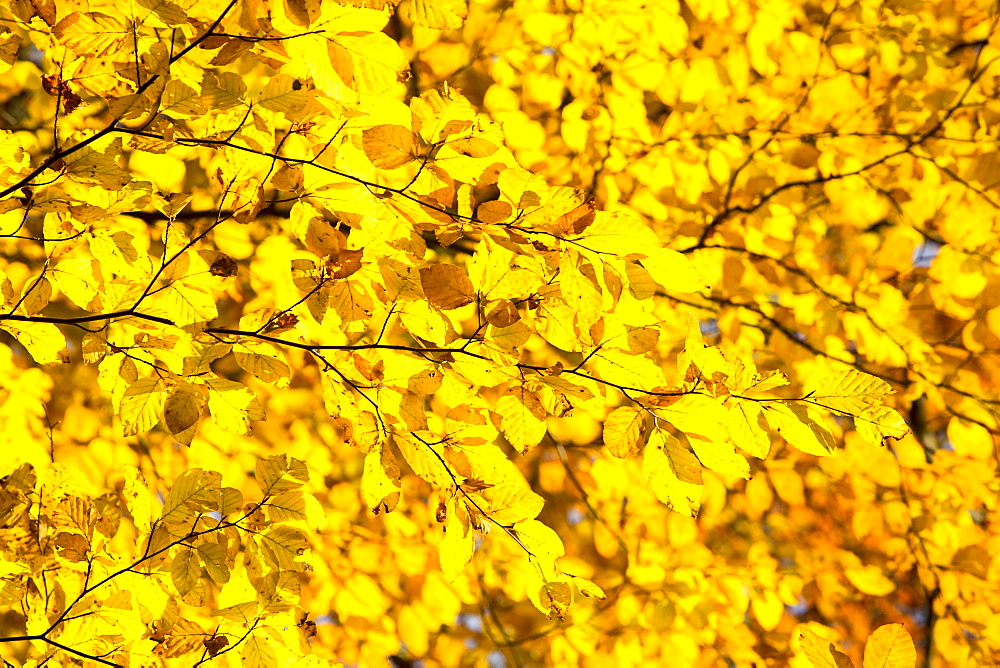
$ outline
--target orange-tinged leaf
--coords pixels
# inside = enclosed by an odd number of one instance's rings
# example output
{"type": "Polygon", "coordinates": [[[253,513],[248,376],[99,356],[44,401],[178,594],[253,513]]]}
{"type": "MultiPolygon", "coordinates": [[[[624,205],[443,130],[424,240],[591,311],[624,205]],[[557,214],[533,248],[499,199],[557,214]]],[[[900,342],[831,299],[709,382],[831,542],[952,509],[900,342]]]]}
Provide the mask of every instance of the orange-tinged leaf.
{"type": "Polygon", "coordinates": [[[375,166],[382,169],[394,169],[402,166],[416,159],[420,154],[420,145],[418,136],[409,129],[399,125],[378,125],[363,131],[362,136],[362,145],[365,153],[375,166]]]}
{"type": "Polygon", "coordinates": [[[440,309],[447,310],[458,308],[472,302],[475,297],[475,291],[467,273],[464,268],[456,265],[437,264],[421,268],[419,272],[421,285],[425,295],[432,304],[440,309]]]}
{"type": "Polygon", "coordinates": [[[190,445],[199,423],[203,406],[203,397],[192,385],[178,383],[171,390],[164,403],[163,410],[163,424],[178,442],[190,445]]]}
{"type": "Polygon", "coordinates": [[[916,664],[917,657],[915,647],[911,638],[903,624],[887,624],[880,627],[871,635],[865,648],[864,657],[864,668],[913,668],[916,664]]]}

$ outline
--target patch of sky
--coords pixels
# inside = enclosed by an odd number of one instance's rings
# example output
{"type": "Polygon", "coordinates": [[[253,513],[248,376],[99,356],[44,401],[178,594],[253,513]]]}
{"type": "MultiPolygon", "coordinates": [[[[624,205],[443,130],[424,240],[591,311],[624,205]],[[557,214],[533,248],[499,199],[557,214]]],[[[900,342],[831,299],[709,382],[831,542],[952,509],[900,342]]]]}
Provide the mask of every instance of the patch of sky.
{"type": "Polygon", "coordinates": [[[929,267],[934,259],[937,255],[942,245],[932,240],[926,240],[914,250],[912,258],[912,263],[915,268],[925,268],[929,267]]]}
{"type": "Polygon", "coordinates": [[[583,522],[585,518],[584,513],[577,508],[574,507],[569,509],[567,513],[567,520],[570,525],[574,526],[579,524],[583,522]]]}

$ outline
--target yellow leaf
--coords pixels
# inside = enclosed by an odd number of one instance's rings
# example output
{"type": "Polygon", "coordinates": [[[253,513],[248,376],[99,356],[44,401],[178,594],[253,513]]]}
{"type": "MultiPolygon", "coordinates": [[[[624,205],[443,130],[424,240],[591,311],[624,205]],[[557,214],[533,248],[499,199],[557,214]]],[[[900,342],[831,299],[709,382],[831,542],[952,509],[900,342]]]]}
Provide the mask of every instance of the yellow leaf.
{"type": "Polygon", "coordinates": [[[407,331],[438,346],[444,346],[448,344],[449,340],[454,338],[454,331],[450,320],[436,307],[426,300],[415,300],[405,304],[399,317],[407,331]]]}
{"type": "Polygon", "coordinates": [[[137,4],[152,11],[158,19],[168,26],[174,27],[184,24],[187,20],[186,14],[182,8],[169,0],[137,0],[137,4]]]}
{"type": "Polygon", "coordinates": [[[488,504],[488,516],[495,522],[503,526],[510,526],[518,522],[522,522],[536,517],[544,505],[543,499],[528,488],[510,484],[493,486],[482,493],[488,504]]]}
{"type": "Polygon", "coordinates": [[[806,386],[806,395],[809,401],[821,407],[851,415],[856,415],[872,407],[881,404],[887,396],[893,393],[891,386],[886,382],[874,376],[852,369],[848,369],[813,381],[806,386]]]}
{"type": "Polygon", "coordinates": [[[606,417],[603,428],[604,443],[612,455],[621,458],[627,458],[639,452],[644,441],[645,426],[644,413],[632,407],[619,407],[606,417]]]}
{"type": "Polygon", "coordinates": [[[766,458],[771,444],[763,414],[763,410],[758,402],[741,400],[733,397],[729,400],[730,435],[737,446],[752,456],[762,459],[766,458]]]}
{"type": "Polygon", "coordinates": [[[855,416],[855,426],[858,433],[868,442],[874,445],[883,445],[886,438],[900,439],[911,431],[902,416],[895,410],[886,406],[876,406],[865,410],[855,416]]]}
{"type": "Polygon", "coordinates": [[[224,584],[230,580],[230,569],[226,562],[226,549],[220,544],[216,542],[204,542],[197,545],[197,550],[203,564],[209,576],[216,584],[224,584]]]}
{"type": "Polygon", "coordinates": [[[546,434],[546,412],[536,395],[520,384],[507,390],[497,402],[497,412],[501,416],[500,425],[505,438],[522,454],[538,445],[546,434]]]}
{"type": "Polygon", "coordinates": [[[301,82],[284,73],[279,73],[270,79],[261,91],[258,100],[258,104],[268,110],[281,113],[291,117],[299,113],[305,107],[309,100],[308,92],[304,89],[301,82]]]}
{"type": "Polygon", "coordinates": [[[101,273],[99,263],[92,258],[74,258],[64,260],[55,265],[51,273],[60,291],[78,307],[87,311],[98,311],[101,305],[99,296],[100,280],[101,273]]]}
{"type": "Polygon", "coordinates": [[[378,125],[363,131],[362,136],[362,144],[364,152],[376,167],[383,169],[394,169],[402,166],[416,159],[420,154],[420,145],[418,136],[407,128],[400,125],[378,125]]]}
{"type": "Polygon", "coordinates": [[[410,16],[412,21],[420,26],[437,30],[454,30],[462,27],[468,14],[467,0],[414,0],[410,6],[410,16]]]}
{"type": "Polygon", "coordinates": [[[445,310],[455,309],[470,303],[475,299],[475,291],[467,273],[462,267],[455,265],[437,264],[421,268],[419,274],[424,294],[431,303],[438,308],[445,310]]]}
{"type": "Polygon", "coordinates": [[[260,541],[265,553],[265,559],[272,568],[301,572],[307,568],[308,564],[298,559],[304,554],[308,546],[305,533],[299,529],[285,524],[279,524],[271,527],[260,535],[260,541]]]}
{"type": "Polygon", "coordinates": [[[729,431],[727,427],[729,420],[728,412],[719,401],[703,394],[687,394],[668,406],[655,409],[656,416],[666,420],[680,431],[688,435],[698,435],[702,440],[718,443],[726,443],[729,439],[729,431]]]}
{"type": "Polygon", "coordinates": [[[27,281],[24,287],[24,293],[20,300],[20,306],[19,310],[26,315],[33,315],[39,313],[50,301],[52,294],[52,287],[48,279],[44,276],[32,277],[27,281]]]}
{"type": "Polygon", "coordinates": [[[122,495],[125,500],[128,511],[140,532],[145,533],[150,530],[154,516],[152,504],[152,496],[146,483],[140,471],[132,465],[123,465],[125,482],[122,495]]]}
{"type": "Polygon", "coordinates": [[[121,137],[116,137],[111,142],[101,141],[95,142],[71,154],[64,159],[66,173],[78,179],[88,183],[92,182],[108,190],[121,190],[132,180],[132,176],[120,166],[118,162],[122,153],[122,142],[121,137]]]}
{"type": "Polygon", "coordinates": [[[201,569],[198,553],[192,549],[185,547],[176,554],[171,563],[170,570],[172,582],[180,595],[184,596],[193,590],[198,581],[201,569]]]}
{"type": "Polygon", "coordinates": [[[862,593],[872,596],[885,597],[896,589],[894,582],[883,573],[883,569],[876,565],[868,565],[852,568],[845,568],[844,573],[848,580],[862,593]]]}
{"type": "Polygon", "coordinates": [[[599,600],[606,600],[606,595],[603,589],[594,583],[584,578],[576,576],[571,576],[571,581],[581,595],[588,598],[595,598],[599,600]]]}
{"type": "Polygon", "coordinates": [[[310,480],[306,462],[281,454],[259,459],[256,468],[256,480],[264,496],[268,496],[284,491],[297,489],[310,480]]]}
{"type": "Polygon", "coordinates": [[[767,631],[773,631],[779,624],[784,613],[784,605],[776,593],[768,588],[759,594],[751,598],[751,610],[754,617],[763,629],[767,631]]]}
{"type": "Polygon", "coordinates": [[[0,328],[9,332],[23,345],[36,363],[44,365],[65,364],[70,360],[64,336],[54,324],[35,322],[8,322],[0,324],[0,328]]]}
{"type": "Polygon", "coordinates": [[[829,456],[835,452],[836,443],[832,435],[823,424],[824,418],[814,408],[792,402],[768,402],[764,413],[768,424],[775,428],[787,442],[803,452],[819,456],[829,456]]]}
{"type": "Polygon", "coordinates": [[[638,218],[624,212],[616,212],[596,211],[594,222],[578,237],[579,242],[591,251],[611,254],[623,257],[635,254],[648,255],[662,245],[658,238],[651,228],[638,218]]]}
{"type": "Polygon", "coordinates": [[[151,303],[171,314],[171,319],[176,325],[183,327],[196,323],[206,322],[214,319],[219,316],[214,298],[202,287],[190,284],[185,281],[174,281],[155,294],[151,303]]]}
{"type": "Polygon", "coordinates": [[[703,466],[719,473],[749,479],[750,475],[749,464],[746,459],[737,453],[731,443],[724,441],[707,441],[694,434],[689,434],[688,440],[698,459],[703,466]]]}
{"type": "Polygon", "coordinates": [[[190,520],[192,510],[201,509],[217,511],[221,490],[220,486],[221,476],[218,472],[199,469],[188,469],[178,477],[171,486],[161,513],[161,523],[170,523],[183,525],[190,520]]]}
{"type": "Polygon", "coordinates": [[[277,653],[270,638],[263,633],[252,633],[249,638],[245,641],[240,649],[243,668],[272,668],[279,665],[277,653]]]}
{"type": "Polygon", "coordinates": [[[536,557],[553,561],[561,557],[566,553],[563,543],[557,533],[552,529],[538,520],[533,519],[516,523],[513,528],[523,546],[536,557]]]}
{"type": "Polygon", "coordinates": [[[208,403],[214,422],[224,429],[237,434],[246,435],[252,434],[251,421],[263,421],[266,416],[254,393],[246,386],[238,382],[216,377],[209,377],[204,380],[209,389],[209,398],[208,403]]]}
{"type": "Polygon", "coordinates": [[[687,257],[679,252],[671,249],[662,248],[655,253],[647,256],[640,261],[643,266],[649,273],[653,280],[665,289],[678,292],[696,292],[709,288],[708,284],[695,268],[687,257]]]}
{"type": "Polygon", "coordinates": [[[864,668],[912,668],[916,665],[917,657],[915,647],[911,638],[903,624],[885,624],[880,627],[871,635],[865,648],[864,657],[864,668]]]}
{"type": "Polygon", "coordinates": [[[201,102],[205,107],[223,110],[242,105],[247,91],[246,83],[238,74],[231,72],[224,72],[218,75],[206,71],[202,83],[201,102]]]}
{"type": "Polygon", "coordinates": [[[399,470],[395,457],[387,447],[383,446],[366,454],[362,482],[362,492],[365,502],[372,511],[377,513],[381,510],[391,512],[397,504],[400,497],[399,470]]]}
{"type": "Polygon", "coordinates": [[[126,390],[122,398],[120,417],[122,422],[124,436],[130,436],[148,431],[159,421],[167,396],[167,388],[163,381],[157,377],[138,379],[126,390]]]}
{"type": "Polygon", "coordinates": [[[807,627],[802,627],[799,640],[801,648],[806,657],[815,668],[853,668],[853,664],[846,655],[838,651],[830,641],[823,638],[807,627]]]}
{"type": "Polygon", "coordinates": [[[178,79],[171,79],[166,85],[161,99],[160,112],[169,116],[197,116],[205,114],[206,110],[201,101],[201,96],[195,89],[178,79]]]}
{"type": "Polygon", "coordinates": [[[236,344],[232,348],[236,362],[246,371],[266,382],[274,384],[280,388],[288,386],[290,378],[290,371],[286,362],[281,358],[282,354],[276,346],[266,341],[256,340],[248,337],[240,343],[236,344]]]}
{"type": "Polygon", "coordinates": [[[139,254],[133,243],[133,235],[123,230],[119,230],[112,232],[108,230],[97,230],[92,235],[89,242],[90,249],[95,259],[99,261],[102,273],[108,280],[114,275],[126,277],[135,277],[143,274],[142,268],[139,264],[139,254]]]}
{"type": "Polygon", "coordinates": [[[463,505],[452,499],[447,502],[447,517],[445,523],[445,535],[439,547],[441,569],[447,582],[454,582],[461,574],[473,556],[475,544],[475,533],[472,528],[468,514],[463,505]]]}
{"type": "Polygon", "coordinates": [[[660,500],[673,510],[693,517],[700,506],[703,489],[701,465],[693,453],[682,445],[676,437],[661,429],[655,429],[651,434],[645,447],[643,462],[643,476],[649,486],[660,500]]]}

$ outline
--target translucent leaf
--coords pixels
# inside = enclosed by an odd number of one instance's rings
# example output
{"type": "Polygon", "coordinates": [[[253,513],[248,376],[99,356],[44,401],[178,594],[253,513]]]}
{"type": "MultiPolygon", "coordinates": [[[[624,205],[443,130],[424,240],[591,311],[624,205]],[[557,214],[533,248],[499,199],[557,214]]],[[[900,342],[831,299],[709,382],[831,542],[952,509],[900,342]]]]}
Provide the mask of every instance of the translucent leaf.
{"type": "Polygon", "coordinates": [[[874,376],[853,369],[850,369],[817,379],[806,386],[808,400],[821,407],[851,415],[856,415],[874,406],[881,404],[893,391],[888,383],[874,376]]]}
{"type": "Polygon", "coordinates": [[[258,460],[256,471],[256,480],[265,496],[284,491],[297,489],[310,480],[306,462],[280,454],[258,460]]]}
{"type": "Polygon", "coordinates": [[[240,649],[243,668],[272,668],[279,665],[276,651],[270,639],[262,633],[252,633],[249,638],[245,641],[240,649]]]}
{"type": "Polygon", "coordinates": [[[565,554],[565,549],[562,541],[556,532],[548,526],[537,520],[532,519],[517,523],[513,526],[519,540],[534,556],[554,561],[565,554]]]}
{"type": "Polygon", "coordinates": [[[445,524],[445,535],[440,545],[439,550],[441,568],[447,582],[454,582],[463,571],[472,558],[474,552],[475,542],[474,538],[475,534],[465,508],[452,499],[447,503],[447,516],[445,524]]]}
{"type": "Polygon", "coordinates": [[[660,500],[675,511],[691,516],[695,515],[700,506],[703,489],[701,465],[693,453],[684,446],[676,437],[661,429],[656,429],[651,434],[644,450],[643,467],[643,476],[649,486],[660,500]]]}
{"type": "Polygon", "coordinates": [[[157,377],[139,379],[129,386],[122,397],[120,417],[122,422],[124,435],[129,436],[149,431],[159,420],[167,398],[167,388],[163,381],[157,377]]]}
{"type": "Polygon", "coordinates": [[[222,428],[237,434],[249,435],[253,432],[249,422],[264,420],[266,415],[253,392],[243,384],[233,381],[216,377],[208,377],[205,382],[209,389],[209,407],[214,421],[222,428]]]}
{"type": "Polygon", "coordinates": [[[280,73],[270,79],[261,91],[258,100],[259,105],[271,111],[283,113],[287,116],[295,115],[303,109],[309,100],[308,92],[303,87],[301,82],[284,73],[280,73]]]}
{"type": "Polygon", "coordinates": [[[620,458],[627,458],[639,452],[644,441],[645,428],[644,413],[634,407],[620,407],[609,414],[604,423],[603,432],[605,445],[611,454],[620,458]]]}
{"type": "Polygon", "coordinates": [[[801,451],[818,456],[829,456],[835,452],[836,443],[831,433],[823,424],[824,418],[814,408],[791,402],[768,402],[765,414],[768,424],[779,431],[784,439],[801,451]]]}
{"type": "Polygon", "coordinates": [[[373,512],[391,512],[398,503],[401,489],[399,484],[400,472],[394,456],[388,448],[381,447],[376,450],[366,454],[362,482],[362,492],[365,502],[373,512]]]}
{"type": "Polygon", "coordinates": [[[233,346],[234,357],[239,365],[245,370],[265,382],[274,384],[278,387],[287,387],[290,377],[290,370],[278,348],[271,343],[248,338],[242,342],[233,346]]]}
{"type": "Polygon", "coordinates": [[[744,451],[753,456],[763,460],[770,450],[770,438],[767,433],[763,410],[758,402],[740,400],[734,397],[729,401],[730,434],[735,444],[744,451]]]}
{"type": "Polygon", "coordinates": [[[226,551],[224,547],[216,542],[204,542],[197,545],[197,550],[203,564],[209,576],[218,584],[224,584],[230,580],[230,569],[226,562],[226,551]]]}
{"type": "Polygon", "coordinates": [[[895,410],[886,406],[877,406],[865,410],[855,416],[855,426],[858,433],[868,442],[874,445],[883,445],[886,438],[900,439],[911,431],[902,416],[895,410]]]}
{"type": "Polygon", "coordinates": [[[25,293],[20,300],[20,311],[27,315],[33,315],[38,313],[47,306],[52,296],[52,287],[48,279],[44,276],[38,276],[28,280],[25,285],[25,293]]]}
{"type": "Polygon", "coordinates": [[[194,468],[186,471],[177,478],[172,485],[163,506],[161,517],[163,523],[183,524],[189,521],[192,510],[217,510],[218,500],[220,496],[221,473],[194,468]]]}
{"type": "Polygon", "coordinates": [[[65,364],[70,361],[65,338],[54,324],[37,322],[12,322],[8,321],[0,325],[0,329],[10,332],[28,352],[36,363],[43,365],[65,364]]]}
{"type": "Polygon", "coordinates": [[[544,500],[528,488],[510,484],[493,486],[482,494],[489,504],[488,514],[491,519],[498,524],[508,526],[534,518],[538,515],[544,505],[544,500]]]}
{"type": "Polygon", "coordinates": [[[546,412],[536,395],[520,385],[507,390],[497,402],[497,411],[500,416],[501,429],[505,437],[519,452],[523,453],[539,444],[546,433],[546,412]]]}
{"type": "Polygon", "coordinates": [[[171,563],[170,570],[172,582],[180,595],[185,597],[197,584],[201,569],[200,562],[196,551],[189,548],[183,548],[175,556],[171,563]]]}
{"type": "Polygon", "coordinates": [[[594,583],[584,578],[575,576],[571,576],[571,580],[579,593],[585,597],[601,600],[606,599],[606,595],[603,589],[594,583]]]}
{"type": "Polygon", "coordinates": [[[688,257],[674,250],[664,248],[642,259],[641,263],[649,273],[653,280],[667,290],[679,292],[697,292],[709,287],[705,280],[694,267],[688,257]]]}

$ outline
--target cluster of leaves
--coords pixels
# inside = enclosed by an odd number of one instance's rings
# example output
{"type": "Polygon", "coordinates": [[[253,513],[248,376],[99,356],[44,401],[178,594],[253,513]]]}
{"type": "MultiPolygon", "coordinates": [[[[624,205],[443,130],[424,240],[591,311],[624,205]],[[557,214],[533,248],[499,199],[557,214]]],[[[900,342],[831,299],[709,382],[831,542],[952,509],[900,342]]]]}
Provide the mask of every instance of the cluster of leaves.
{"type": "Polygon", "coordinates": [[[122,489],[91,498],[74,472],[56,463],[40,477],[31,464],[23,464],[0,481],[0,502],[5,518],[2,535],[5,545],[0,603],[17,608],[25,617],[27,635],[3,638],[5,642],[31,641],[35,665],[51,664],[62,652],[106,665],[156,664],[161,659],[189,656],[199,665],[236,649],[246,665],[282,665],[301,654],[296,648],[314,633],[315,624],[295,614],[300,595],[300,572],[308,568],[303,556],[308,548],[307,534],[322,523],[322,512],[314,498],[300,490],[309,477],[304,462],[278,455],[259,461],[255,474],[262,498],[244,506],[241,490],[222,486],[220,473],[191,468],[175,481],[160,507],[137,468],[124,467],[122,489]],[[212,607],[210,627],[197,622],[197,610],[212,607]]]}
{"type": "Polygon", "coordinates": [[[919,13],[860,4],[781,7],[633,3],[408,1],[404,3],[137,0],[131,3],[14,2],[0,8],[0,156],[0,326],[11,345],[0,361],[0,448],[15,453],[4,485],[2,640],[39,662],[80,655],[114,665],[170,659],[250,663],[345,661],[378,664],[394,653],[456,666],[463,660],[556,663],[756,662],[817,659],[809,624],[861,642],[884,620],[908,621],[932,659],[980,662],[1000,652],[987,580],[996,496],[996,280],[992,154],[993,16],[973,4],[919,13]],[[929,269],[912,260],[916,247],[940,248],[929,269]],[[255,480],[262,500],[244,507],[255,480]]]}

